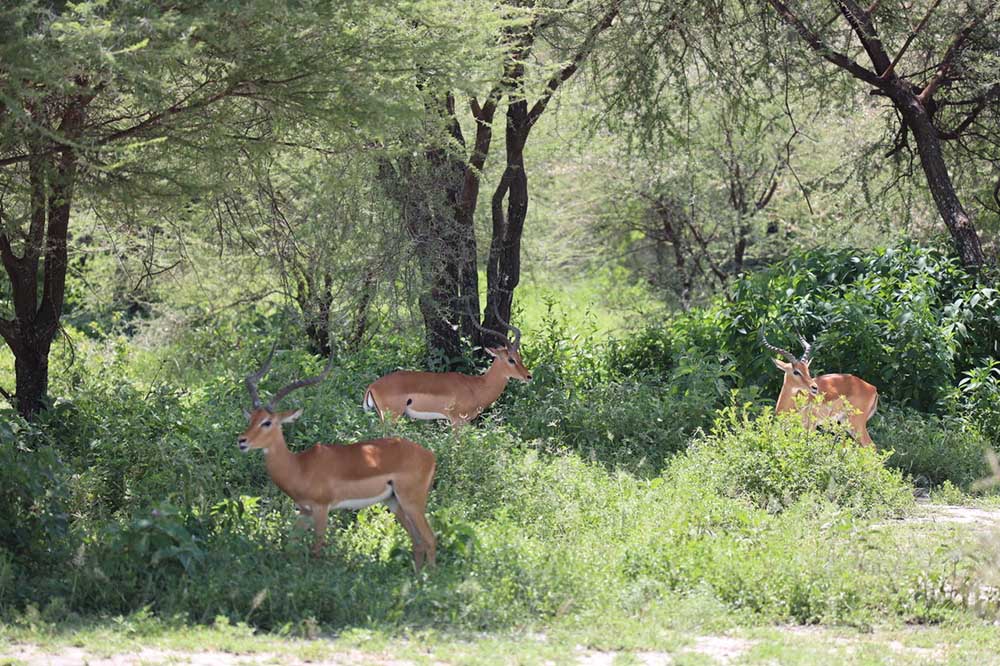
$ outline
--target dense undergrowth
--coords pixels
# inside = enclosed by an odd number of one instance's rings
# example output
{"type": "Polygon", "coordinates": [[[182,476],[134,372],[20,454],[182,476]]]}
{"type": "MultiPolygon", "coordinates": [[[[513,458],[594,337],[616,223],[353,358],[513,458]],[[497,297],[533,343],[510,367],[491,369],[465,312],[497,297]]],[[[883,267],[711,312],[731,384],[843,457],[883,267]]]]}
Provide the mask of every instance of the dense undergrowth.
{"type": "MultiPolygon", "coordinates": [[[[953,593],[980,586],[983,552],[927,548],[908,530],[877,527],[910,511],[913,481],[928,486],[946,481],[963,488],[987,472],[981,455],[1000,425],[995,293],[960,274],[949,259],[932,252],[905,248],[869,256],[809,255],[737,284],[734,297],[620,340],[602,342],[568,332],[556,318],[525,336],[526,361],[535,375],[530,385],[512,384],[494,409],[456,439],[442,424],[401,423],[396,430],[435,450],[439,468],[429,510],[440,548],[438,569],[414,580],[406,539],[382,507],[336,517],[334,540],[319,563],[306,557],[310,536],[291,532],[293,507],[268,480],[260,457],[239,454],[235,444],[246,399],[240,380],[263,356],[273,336],[286,342],[262,391],[319,368],[323,361],[294,348],[294,335],[278,312],[185,328],[168,347],[148,351],[111,332],[76,336],[75,361],[56,356],[52,407],[31,425],[6,412],[0,436],[0,608],[15,621],[29,609],[51,620],[148,610],[207,623],[219,616],[276,631],[322,626],[422,624],[487,629],[591,614],[635,618],[685,596],[700,595],[761,621],[865,623],[887,619],[926,623],[968,610],[968,597],[953,593]],[[786,346],[796,328],[819,340],[816,365],[871,377],[885,397],[870,430],[881,452],[859,449],[843,431],[804,432],[799,421],[772,415],[777,376],[755,336],[763,325],[786,346]]],[[[323,384],[290,397],[306,414],[287,434],[292,444],[355,440],[381,434],[381,424],[360,409],[362,387],[387,370],[418,365],[412,348],[391,339],[376,349],[338,356],[335,373],[323,384]]]]}

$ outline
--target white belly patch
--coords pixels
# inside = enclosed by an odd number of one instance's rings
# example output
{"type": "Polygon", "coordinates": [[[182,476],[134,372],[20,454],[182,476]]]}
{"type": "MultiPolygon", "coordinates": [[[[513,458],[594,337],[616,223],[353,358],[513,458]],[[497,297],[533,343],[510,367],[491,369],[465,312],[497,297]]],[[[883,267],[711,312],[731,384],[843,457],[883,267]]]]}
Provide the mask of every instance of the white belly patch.
{"type": "Polygon", "coordinates": [[[437,412],[425,412],[414,410],[407,406],[404,410],[404,414],[409,417],[420,420],[425,420],[448,419],[447,415],[437,412]]]}
{"type": "Polygon", "coordinates": [[[393,485],[387,484],[385,491],[379,495],[368,498],[347,499],[331,506],[332,509],[359,510],[390,499],[393,495],[393,485]]]}

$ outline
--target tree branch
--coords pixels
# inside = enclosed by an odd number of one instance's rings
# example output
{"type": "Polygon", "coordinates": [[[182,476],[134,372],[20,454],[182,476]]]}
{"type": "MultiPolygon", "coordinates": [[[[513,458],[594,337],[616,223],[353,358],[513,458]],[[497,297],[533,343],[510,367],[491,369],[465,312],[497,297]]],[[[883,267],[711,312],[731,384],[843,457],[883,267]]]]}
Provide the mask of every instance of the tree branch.
{"type": "Polygon", "coordinates": [[[559,87],[575,73],[583,62],[594,50],[598,36],[612,26],[614,19],[618,16],[623,0],[612,0],[608,10],[597,23],[593,25],[584,41],[569,63],[561,69],[549,79],[542,94],[532,107],[528,114],[527,123],[529,128],[534,125],[559,87]]]}
{"type": "Polygon", "coordinates": [[[976,16],[956,34],[935,74],[920,93],[917,98],[921,104],[926,105],[927,101],[931,98],[950,71],[958,54],[971,33],[979,25],[980,17],[976,16]]]}
{"type": "MultiPolygon", "coordinates": [[[[880,78],[887,79],[894,71],[896,66],[907,50],[913,41],[924,28],[933,13],[939,5],[942,0],[935,0],[915,29],[909,35],[887,69],[881,73],[880,78]]],[[[870,11],[866,12],[870,15],[870,11]]]]}
{"type": "Polygon", "coordinates": [[[201,83],[189,94],[165,109],[128,128],[113,132],[96,143],[101,146],[132,136],[157,125],[172,116],[180,115],[208,107],[223,99],[237,95],[253,95],[252,91],[248,93],[240,89],[255,85],[266,86],[281,85],[294,82],[307,77],[310,73],[302,73],[282,79],[259,79],[248,81],[234,81],[218,92],[205,98],[192,102],[188,102],[198,91],[213,83],[219,83],[215,80],[208,80],[201,83]]]}
{"type": "Polygon", "coordinates": [[[945,140],[953,140],[958,139],[987,107],[992,100],[1000,99],[1000,83],[996,83],[985,93],[975,101],[975,106],[953,130],[949,131],[939,131],[939,136],[945,140]]]}
{"type": "Polygon", "coordinates": [[[890,61],[887,53],[880,39],[869,14],[864,10],[853,0],[837,0],[837,4],[840,6],[842,14],[857,35],[870,59],[876,72],[884,72],[890,70],[890,61]]]}
{"type": "Polygon", "coordinates": [[[768,0],[769,4],[776,10],[784,21],[793,28],[812,50],[816,52],[829,62],[846,71],[856,78],[876,87],[881,87],[885,84],[875,73],[863,67],[844,54],[836,51],[823,42],[818,35],[811,30],[782,0],[768,0]]]}
{"type": "Polygon", "coordinates": [[[496,109],[505,89],[505,85],[502,81],[494,86],[487,97],[484,105],[480,108],[474,97],[470,103],[477,126],[475,135],[473,152],[470,158],[470,163],[473,169],[481,171],[487,158],[492,136],[492,124],[496,109]]]}

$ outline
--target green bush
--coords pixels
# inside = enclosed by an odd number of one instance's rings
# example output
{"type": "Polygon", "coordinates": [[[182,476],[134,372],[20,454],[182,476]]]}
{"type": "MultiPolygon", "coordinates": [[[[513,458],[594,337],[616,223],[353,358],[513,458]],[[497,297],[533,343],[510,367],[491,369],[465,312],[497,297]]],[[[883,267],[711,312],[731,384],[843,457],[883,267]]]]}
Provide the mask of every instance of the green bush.
{"type": "Polygon", "coordinates": [[[539,384],[518,391],[516,404],[510,407],[505,419],[523,439],[543,439],[550,447],[570,449],[614,467],[618,466],[645,473],[659,471],[668,456],[684,449],[693,433],[711,422],[716,404],[728,391],[730,369],[713,357],[681,356],[675,366],[666,377],[641,376],[604,381],[589,381],[583,384],[547,380],[544,366],[534,372],[536,378],[542,375],[539,384]]]}
{"type": "Polygon", "coordinates": [[[986,476],[989,471],[984,455],[987,443],[979,429],[967,420],[952,416],[941,416],[926,414],[910,409],[880,408],[879,415],[869,427],[873,439],[880,450],[892,451],[887,463],[911,477],[918,486],[936,486],[946,481],[967,490],[970,483],[986,476]]]}
{"type": "Polygon", "coordinates": [[[804,253],[738,279],[727,297],[719,297],[708,307],[693,310],[617,346],[616,360],[624,369],[660,367],[664,374],[674,367],[679,351],[690,350],[723,357],[738,373],[738,386],[758,385],[766,396],[777,396],[782,380],[759,341],[759,331],[765,330],[773,343],[798,353],[797,333],[816,343],[814,372],[846,372],[860,376],[878,387],[884,401],[927,411],[941,411],[960,374],[981,363],[982,358],[997,355],[1000,343],[1000,298],[994,289],[982,286],[951,257],[937,250],[904,245],[875,251],[819,250],[804,253]]]}
{"type": "Polygon", "coordinates": [[[981,364],[967,371],[959,384],[960,393],[959,400],[960,407],[969,419],[979,424],[991,447],[1000,450],[1000,362],[995,358],[984,359],[981,364]]]}
{"type": "MultiPolygon", "coordinates": [[[[284,341],[262,392],[322,368],[323,361],[278,335],[282,318],[268,315],[219,327],[195,326],[157,351],[145,351],[120,338],[80,341],[76,365],[52,378],[57,404],[21,439],[34,451],[59,450],[73,515],[47,504],[62,524],[39,522],[38,506],[5,496],[9,530],[24,530],[33,548],[50,548],[57,566],[24,567],[9,548],[0,553],[0,602],[7,608],[32,603],[84,614],[147,612],[199,622],[230,621],[285,633],[363,625],[441,626],[480,630],[542,623],[567,615],[629,618],[691,595],[707,595],[715,604],[770,621],[863,623],[880,619],[918,621],[941,618],[956,602],[929,590],[927,580],[945,590],[958,568],[950,552],[930,552],[894,531],[881,531],[872,521],[904,513],[912,494],[897,471],[883,469],[884,455],[861,449],[840,431],[805,433],[798,420],[772,416],[773,395],[754,387],[779,380],[750,328],[742,334],[732,315],[743,305],[722,303],[608,344],[572,334],[555,316],[524,345],[535,379],[529,384],[512,383],[495,406],[456,437],[445,424],[402,421],[392,429],[433,449],[439,464],[428,512],[439,541],[439,567],[414,579],[408,537],[382,507],[334,515],[329,544],[320,562],[308,558],[312,535],[293,530],[295,507],[269,480],[260,455],[239,455],[234,443],[247,399],[241,378],[264,359],[271,333],[284,341]],[[768,414],[714,409],[734,399],[767,399],[768,414]]],[[[360,408],[362,387],[391,369],[422,367],[411,343],[390,338],[374,349],[340,354],[329,380],[288,397],[286,408],[303,407],[306,415],[285,432],[292,448],[381,436],[383,424],[360,408]]],[[[876,442],[904,454],[903,441],[938,439],[931,468],[966,441],[948,439],[945,419],[920,416],[924,434],[910,438],[915,421],[883,406],[871,429],[876,442]]],[[[762,290],[748,309],[793,318],[835,293],[839,278],[819,278],[792,291],[801,309],[764,306],[775,294],[762,290]]],[[[988,414],[993,409],[991,385],[967,386],[964,394],[940,403],[988,414]]],[[[868,281],[879,261],[867,260],[844,283],[868,281]]],[[[43,459],[14,455],[11,449],[13,488],[18,465],[43,459]]],[[[873,360],[889,358],[895,348],[871,350],[873,360]]],[[[830,331],[846,330],[849,322],[833,319],[830,331]]],[[[58,498],[60,473],[46,487],[58,498]]],[[[921,323],[913,340],[930,335],[921,323]]],[[[946,476],[972,475],[958,466],[946,476]]],[[[914,269],[910,285],[924,285],[914,269]]],[[[867,307],[856,294],[851,307],[867,307]]]]}
{"type": "Polygon", "coordinates": [[[69,506],[65,485],[65,470],[56,450],[39,427],[24,421],[16,412],[3,410],[0,414],[0,559],[3,563],[0,568],[14,567],[28,573],[49,571],[59,568],[72,553],[73,543],[69,530],[69,506]]]}
{"type": "Polygon", "coordinates": [[[794,414],[775,415],[770,409],[757,416],[748,410],[731,407],[722,412],[709,434],[695,439],[690,448],[671,467],[668,481],[707,488],[724,496],[744,499],[757,508],[777,513],[806,496],[821,497],[860,516],[879,515],[899,515],[912,501],[912,493],[898,472],[884,468],[883,463],[888,456],[858,445],[843,428],[807,432],[800,417],[794,414]]]}

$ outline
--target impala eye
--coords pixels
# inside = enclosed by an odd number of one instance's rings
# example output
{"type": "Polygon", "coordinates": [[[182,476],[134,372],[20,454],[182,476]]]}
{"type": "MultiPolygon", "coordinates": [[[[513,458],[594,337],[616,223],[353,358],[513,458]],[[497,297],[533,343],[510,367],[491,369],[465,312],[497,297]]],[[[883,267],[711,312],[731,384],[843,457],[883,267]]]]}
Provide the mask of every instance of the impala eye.
{"type": "Polygon", "coordinates": [[[266,420],[261,423],[261,427],[269,427],[272,425],[272,421],[270,420],[266,420]]]}
{"type": "Polygon", "coordinates": [[[798,370],[794,370],[793,373],[793,375],[797,376],[801,376],[801,374],[798,370]]]}
{"type": "Polygon", "coordinates": [[[509,357],[508,362],[513,365],[515,363],[514,359],[510,358],[509,357]]]}

